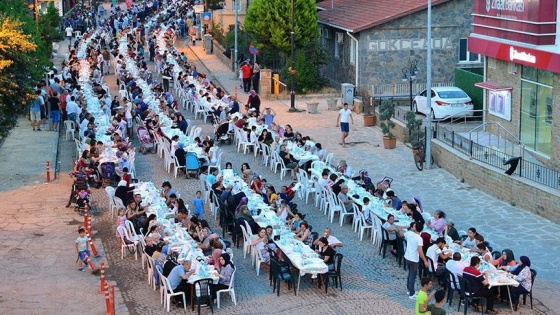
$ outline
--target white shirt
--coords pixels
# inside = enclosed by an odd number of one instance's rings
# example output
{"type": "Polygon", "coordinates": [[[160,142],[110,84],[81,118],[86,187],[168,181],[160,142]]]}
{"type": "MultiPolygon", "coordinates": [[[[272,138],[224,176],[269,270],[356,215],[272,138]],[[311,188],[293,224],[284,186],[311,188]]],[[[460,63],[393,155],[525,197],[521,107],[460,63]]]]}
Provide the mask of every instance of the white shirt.
{"type": "MultiPolygon", "coordinates": [[[[446,262],[446,269],[450,272],[455,275],[456,279],[458,274],[459,275],[462,276],[463,274],[463,270],[466,266],[464,265],[462,261],[455,261],[451,259],[446,262]]],[[[459,286],[459,284],[457,281],[457,286],[459,286]]],[[[455,288],[457,289],[461,288],[459,287],[460,288],[455,288]]]]}
{"type": "Polygon", "coordinates": [[[340,122],[343,123],[349,123],[349,118],[351,114],[351,110],[349,109],[343,110],[345,109],[341,109],[339,112],[340,118],[340,122]]]}
{"type": "Polygon", "coordinates": [[[66,35],[70,37],[73,35],[73,28],[70,26],[69,26],[64,30],[66,31],[66,35]]]}
{"type": "Polygon", "coordinates": [[[405,233],[405,238],[407,242],[406,250],[405,253],[404,258],[409,261],[414,262],[419,262],[419,257],[418,246],[423,246],[423,240],[420,235],[412,231],[409,231],[405,233]]]}
{"type": "Polygon", "coordinates": [[[433,267],[432,265],[431,271],[435,271],[437,268],[437,263],[439,255],[442,251],[437,245],[438,244],[432,244],[428,249],[426,253],[426,256],[433,260],[433,267]]]}
{"type": "Polygon", "coordinates": [[[328,242],[331,247],[336,244],[341,244],[342,242],[331,234],[327,239],[328,242]]]}
{"type": "Polygon", "coordinates": [[[68,114],[76,113],[77,115],[79,112],[79,108],[76,102],[72,101],[68,101],[70,102],[67,102],[66,110],[68,114]]]}

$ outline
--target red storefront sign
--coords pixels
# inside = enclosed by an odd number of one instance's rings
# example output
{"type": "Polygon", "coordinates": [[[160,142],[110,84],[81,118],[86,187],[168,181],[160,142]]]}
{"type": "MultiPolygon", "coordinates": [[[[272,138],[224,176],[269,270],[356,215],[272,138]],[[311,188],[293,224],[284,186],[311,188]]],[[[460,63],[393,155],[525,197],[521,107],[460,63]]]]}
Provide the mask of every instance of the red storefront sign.
{"type": "Polygon", "coordinates": [[[560,54],[556,54],[539,50],[501,43],[474,37],[468,37],[468,51],[490,57],[515,63],[551,71],[556,73],[560,73],[560,54]]]}
{"type": "Polygon", "coordinates": [[[536,45],[550,45],[555,44],[557,0],[474,0],[474,8],[473,31],[477,34],[506,39],[536,45]]]}

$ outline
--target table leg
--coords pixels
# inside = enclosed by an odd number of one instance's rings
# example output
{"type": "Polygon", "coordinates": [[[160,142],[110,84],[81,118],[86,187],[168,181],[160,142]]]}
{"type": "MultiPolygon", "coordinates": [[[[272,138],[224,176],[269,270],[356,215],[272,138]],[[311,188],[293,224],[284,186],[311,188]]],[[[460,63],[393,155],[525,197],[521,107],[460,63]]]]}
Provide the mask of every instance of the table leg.
{"type": "Polygon", "coordinates": [[[513,308],[513,307],[510,291],[510,287],[509,285],[505,287],[507,287],[507,288],[509,300],[512,313],[514,311],[513,308]]]}
{"type": "Polygon", "coordinates": [[[296,293],[297,296],[299,294],[299,290],[301,278],[302,277],[301,270],[299,272],[298,283],[296,293]]]}
{"type": "Polygon", "coordinates": [[[191,304],[191,310],[194,311],[194,286],[191,286],[190,302],[191,304]]]}

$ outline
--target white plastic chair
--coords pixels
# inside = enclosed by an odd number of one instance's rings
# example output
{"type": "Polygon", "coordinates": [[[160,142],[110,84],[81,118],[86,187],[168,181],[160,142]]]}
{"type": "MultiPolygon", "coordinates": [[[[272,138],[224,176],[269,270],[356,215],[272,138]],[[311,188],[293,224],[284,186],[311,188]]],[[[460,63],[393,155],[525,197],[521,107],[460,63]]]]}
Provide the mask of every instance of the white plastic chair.
{"type": "Polygon", "coordinates": [[[66,140],[70,140],[68,138],[68,134],[72,135],[71,136],[71,140],[74,140],[75,138],[75,122],[70,120],[65,120],[64,122],[65,130],[65,134],[66,140]]]}
{"type": "Polygon", "coordinates": [[[284,176],[288,172],[294,172],[294,169],[287,168],[283,159],[282,159],[278,153],[275,153],[276,160],[280,163],[280,180],[282,180],[284,176]]]}
{"type": "Polygon", "coordinates": [[[262,160],[264,165],[267,166],[271,158],[271,151],[270,146],[264,143],[261,143],[260,145],[260,149],[262,153],[262,160]]]}
{"type": "Polygon", "coordinates": [[[113,199],[115,191],[115,188],[110,186],[106,186],[105,190],[107,194],[109,204],[111,211],[111,217],[113,218],[117,210],[118,209],[116,204],[115,204],[113,199]]]}
{"type": "Polygon", "coordinates": [[[183,292],[174,292],[172,288],[168,279],[168,278],[162,276],[166,291],[165,292],[165,304],[167,312],[171,312],[170,311],[171,298],[174,296],[182,296],[183,300],[183,304],[185,312],[187,311],[186,298],[185,293],[183,292]]]}
{"type": "Polygon", "coordinates": [[[245,227],[241,225],[240,227],[242,231],[244,239],[243,245],[244,253],[244,259],[246,259],[247,252],[248,253],[250,253],[252,249],[251,243],[253,239],[247,231],[246,227],[245,227]]]}
{"type": "Polygon", "coordinates": [[[237,152],[239,152],[241,147],[243,147],[243,153],[246,154],[247,150],[248,147],[252,147],[255,148],[255,143],[252,142],[248,140],[247,135],[248,134],[244,131],[242,130],[238,132],[239,134],[239,141],[237,147],[237,152]]]}
{"type": "Polygon", "coordinates": [[[216,291],[217,308],[219,309],[220,307],[220,295],[223,293],[229,293],[234,304],[235,305],[237,305],[236,297],[234,287],[233,288],[235,274],[236,270],[234,270],[231,276],[230,281],[228,285],[228,289],[224,289],[216,291]]]}
{"type": "Polygon", "coordinates": [[[326,157],[324,162],[327,166],[331,166],[332,160],[334,155],[333,153],[329,153],[326,157]]]}
{"type": "Polygon", "coordinates": [[[331,223],[333,223],[334,219],[334,217],[337,212],[340,213],[342,207],[339,202],[338,197],[333,194],[335,193],[329,192],[328,197],[328,204],[329,218],[331,223]]]}
{"type": "Polygon", "coordinates": [[[193,128],[191,139],[192,137],[193,139],[197,137],[200,137],[202,130],[202,128],[200,127],[195,127],[197,128],[193,128]]]}
{"type": "Polygon", "coordinates": [[[174,167],[174,177],[177,178],[178,170],[181,169],[186,169],[186,166],[180,166],[176,156],[173,156],[172,159],[173,159],[174,167]]]}
{"type": "Polygon", "coordinates": [[[128,234],[127,230],[126,228],[122,226],[117,226],[117,231],[121,239],[121,259],[124,259],[125,249],[132,250],[134,250],[135,260],[137,260],[137,240],[132,239],[128,234]],[[125,239],[132,243],[126,245],[125,239]]]}
{"type": "Polygon", "coordinates": [[[357,209],[357,207],[355,207],[354,211],[357,211],[359,216],[359,221],[360,237],[360,241],[364,240],[363,239],[364,232],[369,229],[369,230],[373,231],[373,226],[372,224],[368,224],[366,221],[364,214],[357,209]]]}
{"type": "Polygon", "coordinates": [[[347,211],[347,209],[342,200],[339,199],[337,195],[337,198],[341,206],[340,214],[339,218],[340,224],[340,226],[343,226],[344,218],[350,216],[354,216],[354,213],[350,212],[347,211]]]}
{"type": "Polygon", "coordinates": [[[382,240],[382,223],[380,219],[375,215],[372,216],[373,220],[373,226],[372,235],[373,245],[378,244],[376,245],[381,246],[382,240]]]}
{"type": "Polygon", "coordinates": [[[425,212],[422,212],[422,217],[424,218],[425,222],[427,222],[431,221],[432,217],[429,213],[425,212]]]}
{"type": "Polygon", "coordinates": [[[257,276],[259,276],[261,264],[264,263],[266,263],[264,259],[260,250],[256,248],[254,248],[254,252],[256,252],[255,259],[256,257],[255,263],[256,268],[256,272],[257,276]]]}
{"type": "Polygon", "coordinates": [[[156,290],[156,286],[154,274],[155,270],[155,263],[152,257],[147,254],[143,251],[143,256],[145,256],[148,274],[148,284],[154,289],[152,290],[156,290]]]}

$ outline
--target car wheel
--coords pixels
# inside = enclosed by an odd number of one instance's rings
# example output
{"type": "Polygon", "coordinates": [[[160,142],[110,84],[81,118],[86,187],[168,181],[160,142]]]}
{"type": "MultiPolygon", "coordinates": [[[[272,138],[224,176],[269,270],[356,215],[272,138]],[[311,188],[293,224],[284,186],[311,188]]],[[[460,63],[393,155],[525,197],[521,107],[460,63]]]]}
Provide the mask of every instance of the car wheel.
{"type": "Polygon", "coordinates": [[[418,113],[417,103],[415,102],[413,102],[413,111],[414,113],[418,113]]]}

